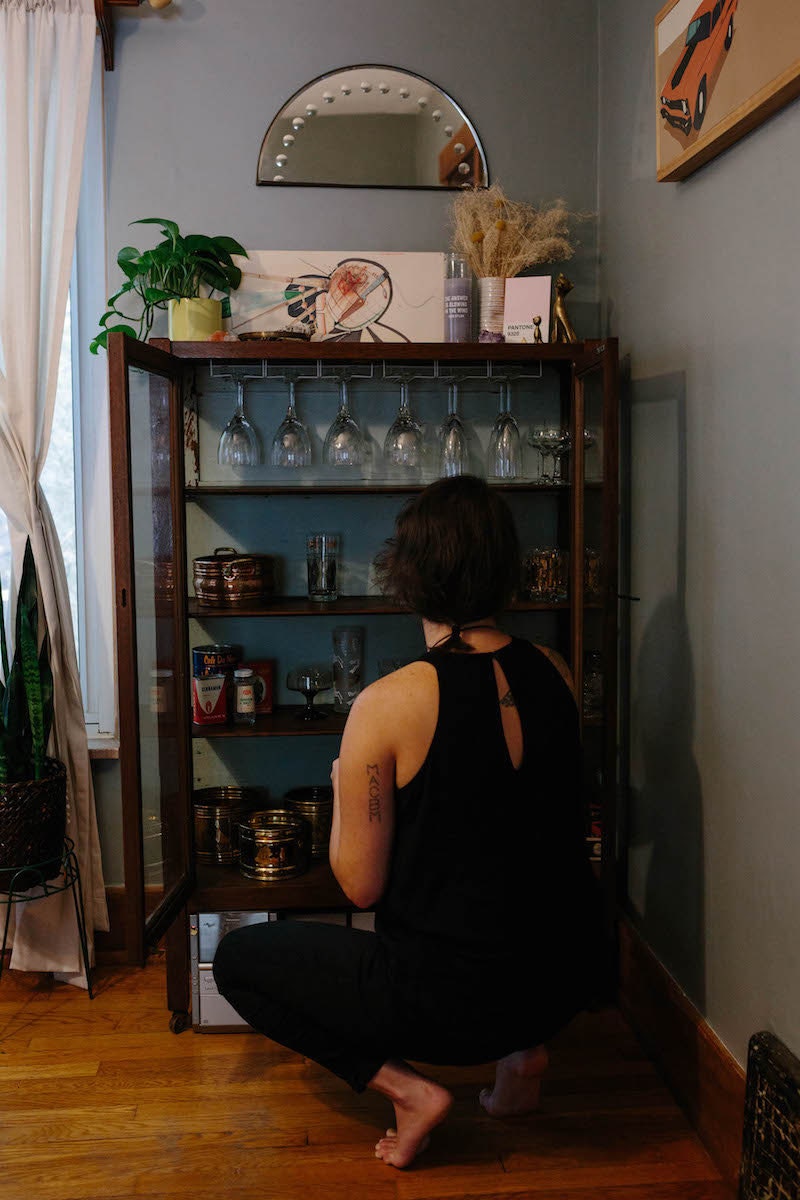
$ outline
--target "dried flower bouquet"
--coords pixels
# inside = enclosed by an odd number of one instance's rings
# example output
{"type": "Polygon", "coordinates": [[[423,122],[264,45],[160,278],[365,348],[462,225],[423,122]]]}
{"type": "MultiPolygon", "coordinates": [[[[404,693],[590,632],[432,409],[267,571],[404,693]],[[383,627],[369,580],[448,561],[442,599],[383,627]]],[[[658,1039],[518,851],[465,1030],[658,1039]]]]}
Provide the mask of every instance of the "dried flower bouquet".
{"type": "Polygon", "coordinates": [[[509,200],[500,185],[494,184],[486,189],[465,189],[457,194],[452,205],[453,249],[466,258],[474,275],[479,278],[501,277],[510,278],[535,264],[569,259],[575,251],[568,230],[570,215],[563,200],[559,199],[539,209],[528,203],[509,200]]]}

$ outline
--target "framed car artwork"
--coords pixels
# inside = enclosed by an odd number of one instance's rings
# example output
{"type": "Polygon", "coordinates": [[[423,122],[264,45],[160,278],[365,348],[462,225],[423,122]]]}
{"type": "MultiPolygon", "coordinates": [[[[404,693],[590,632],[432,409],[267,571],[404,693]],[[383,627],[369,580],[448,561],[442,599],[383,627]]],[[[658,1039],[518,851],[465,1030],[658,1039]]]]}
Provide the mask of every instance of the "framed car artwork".
{"type": "Polygon", "coordinates": [[[800,94],[800,19],[796,0],[672,0],[655,17],[655,37],[657,149],[657,176],[660,181],[682,180],[800,94]]]}

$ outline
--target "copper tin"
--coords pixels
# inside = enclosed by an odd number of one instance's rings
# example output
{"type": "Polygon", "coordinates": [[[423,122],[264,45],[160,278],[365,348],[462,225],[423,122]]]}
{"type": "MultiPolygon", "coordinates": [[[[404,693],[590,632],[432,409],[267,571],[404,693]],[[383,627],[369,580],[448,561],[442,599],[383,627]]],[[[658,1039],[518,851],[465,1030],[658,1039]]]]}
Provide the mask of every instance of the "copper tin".
{"type": "Polygon", "coordinates": [[[310,863],[311,833],[309,825],[296,812],[288,810],[267,810],[254,813],[239,824],[240,871],[247,877],[264,881],[279,880],[299,875],[308,869],[310,863]]]}
{"type": "Polygon", "coordinates": [[[307,820],[311,826],[312,848],[311,852],[314,859],[324,859],[328,858],[333,806],[333,789],[329,786],[307,786],[290,789],[285,798],[291,808],[307,820]]]}
{"type": "Polygon", "coordinates": [[[193,581],[196,598],[203,603],[225,605],[243,604],[267,600],[272,596],[274,588],[274,560],[272,556],[261,554],[240,554],[228,547],[220,547],[212,555],[196,557],[193,561],[193,581]]]}
{"type": "Polygon", "coordinates": [[[264,807],[268,801],[268,789],[233,786],[221,786],[196,790],[193,796],[195,856],[199,862],[229,864],[239,861],[239,824],[255,809],[264,807]]]}

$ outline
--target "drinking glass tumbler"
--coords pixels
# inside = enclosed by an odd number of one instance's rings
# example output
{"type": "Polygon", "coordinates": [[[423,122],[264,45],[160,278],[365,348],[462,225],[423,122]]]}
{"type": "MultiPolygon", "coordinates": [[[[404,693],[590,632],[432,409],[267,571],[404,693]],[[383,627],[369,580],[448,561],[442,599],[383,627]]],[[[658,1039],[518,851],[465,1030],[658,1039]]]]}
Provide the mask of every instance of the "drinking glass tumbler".
{"type": "Polygon", "coordinates": [[[348,713],[361,688],[362,668],[364,648],[364,628],[359,626],[336,627],[333,631],[333,666],[334,710],[339,713],[348,713]]]}
{"type": "Polygon", "coordinates": [[[316,601],[334,601],[337,597],[337,566],[339,546],[339,535],[330,533],[311,533],[306,538],[308,591],[309,599],[316,601]]]}

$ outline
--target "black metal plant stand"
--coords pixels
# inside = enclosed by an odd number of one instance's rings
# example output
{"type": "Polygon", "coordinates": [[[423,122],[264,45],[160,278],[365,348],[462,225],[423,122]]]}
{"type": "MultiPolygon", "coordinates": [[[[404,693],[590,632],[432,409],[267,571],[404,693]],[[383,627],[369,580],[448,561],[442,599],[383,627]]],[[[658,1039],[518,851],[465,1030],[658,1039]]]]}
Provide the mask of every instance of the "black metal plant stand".
{"type": "Polygon", "coordinates": [[[59,858],[51,858],[38,863],[0,870],[0,903],[5,903],[6,907],[2,945],[0,952],[0,977],[1,979],[9,929],[12,904],[30,902],[70,890],[73,897],[81,949],[86,975],[89,999],[93,998],[92,984],[80,873],[73,840],[65,837],[63,853],[59,858]]]}

